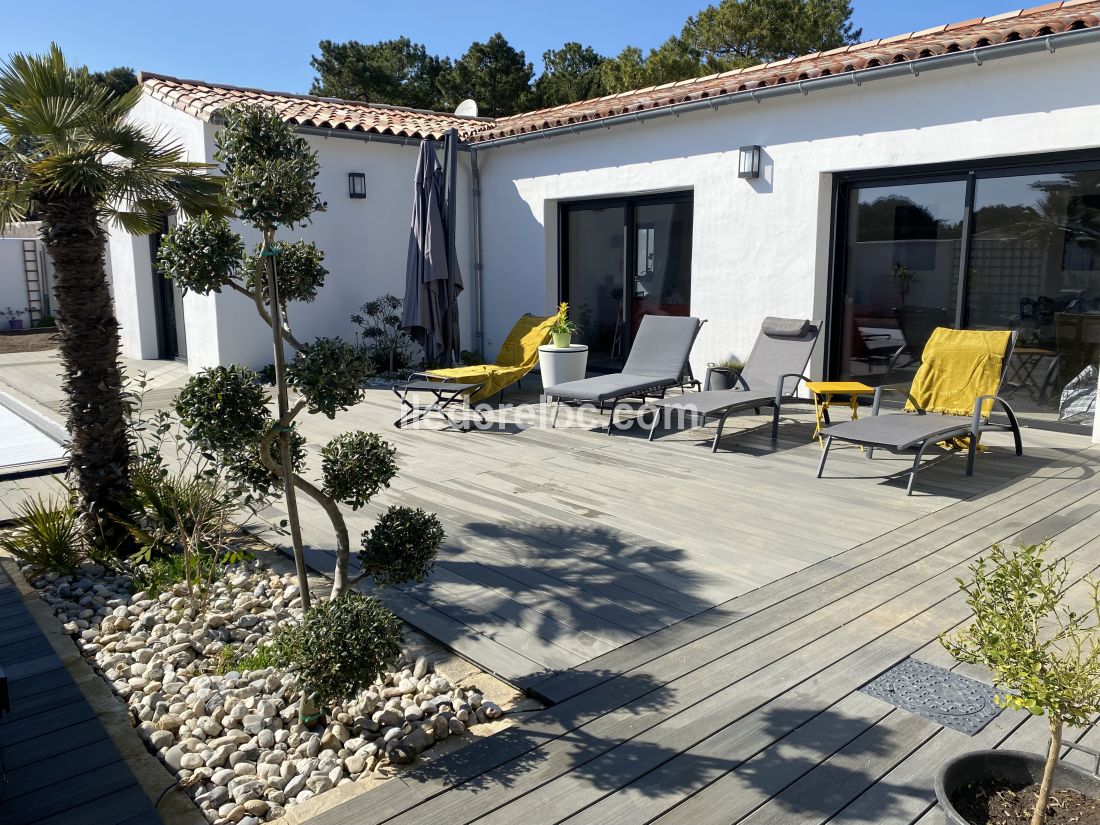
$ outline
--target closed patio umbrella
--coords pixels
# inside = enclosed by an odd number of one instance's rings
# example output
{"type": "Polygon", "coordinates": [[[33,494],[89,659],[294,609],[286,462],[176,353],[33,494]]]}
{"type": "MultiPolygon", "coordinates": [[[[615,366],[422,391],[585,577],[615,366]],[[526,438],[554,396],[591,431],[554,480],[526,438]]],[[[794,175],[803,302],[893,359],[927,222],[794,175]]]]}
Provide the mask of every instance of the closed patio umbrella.
{"type": "Polygon", "coordinates": [[[448,168],[444,169],[436,156],[434,145],[426,140],[421,144],[416,168],[413,209],[406,267],[406,290],[401,323],[423,344],[427,362],[449,366],[453,364],[459,351],[459,333],[457,297],[463,288],[459,268],[454,258],[453,218],[455,136],[448,134],[447,150],[448,168]]]}

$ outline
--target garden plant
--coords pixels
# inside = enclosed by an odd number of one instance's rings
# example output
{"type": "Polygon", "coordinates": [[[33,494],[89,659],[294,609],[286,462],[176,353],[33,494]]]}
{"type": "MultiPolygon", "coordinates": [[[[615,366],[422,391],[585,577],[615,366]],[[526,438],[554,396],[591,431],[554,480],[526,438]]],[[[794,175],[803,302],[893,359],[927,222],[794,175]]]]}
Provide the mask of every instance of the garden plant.
{"type": "MultiPolygon", "coordinates": [[[[358,509],[389,484],[397,470],[394,447],[372,433],[357,431],[338,435],[321,448],[323,481],[318,485],[304,477],[304,440],[294,425],[303,411],[332,417],[361,401],[370,366],[362,349],[335,337],[301,342],[291,330],[287,306],[293,302],[314,300],[326,277],[322,253],[311,242],[277,240],[275,232],[302,226],[324,207],[314,187],[319,168],[315,152],[276,113],[261,106],[236,106],[222,112],[226,123],[217,136],[217,157],[224,169],[226,199],[235,217],[258,232],[262,240],[252,255],[246,255],[243,241],[224,218],[207,214],[172,228],[161,244],[158,267],[185,290],[205,294],[230,288],[247,297],[273,333],[276,416],[269,415],[267,394],[255,372],[240,366],[216,367],[192,378],[178,396],[176,409],[194,439],[225,463],[236,478],[249,481],[262,496],[275,484],[283,489],[304,605],[309,608],[301,534],[294,491],[299,489],[322,507],[331,522],[336,541],[336,560],[331,597],[338,597],[349,589],[350,538],[340,503],[358,509]],[[286,347],[294,352],[291,362],[285,363],[286,347]],[[290,403],[290,390],[298,397],[290,403]]],[[[421,557],[431,561],[439,544],[435,542],[421,557]]]]}
{"type": "Polygon", "coordinates": [[[33,216],[42,221],[42,238],[54,267],[53,294],[66,406],[70,481],[75,493],[82,531],[113,547],[128,544],[128,535],[118,522],[128,507],[130,467],[118,330],[105,268],[106,224],[112,223],[134,234],[157,231],[166,212],[175,208],[189,215],[220,211],[220,179],[206,173],[210,166],[184,161],[183,148],[128,117],[142,95],[138,87],[118,96],[91,78],[85,69],[70,66],[55,45],[45,55],[12,55],[0,72],[0,227],[33,216]]]}
{"type": "Polygon", "coordinates": [[[987,666],[998,691],[996,701],[1002,707],[1021,709],[1048,719],[1049,740],[1045,766],[1031,821],[1032,825],[1044,825],[1065,725],[1085,727],[1100,713],[1100,582],[1087,578],[1079,586],[1085,590],[1079,612],[1067,604],[1069,565],[1065,559],[1046,560],[1047,544],[1022,545],[1010,552],[998,544],[970,567],[970,581],[958,580],[974,620],[956,635],[940,637],[947,650],[960,662],[987,666]]]}

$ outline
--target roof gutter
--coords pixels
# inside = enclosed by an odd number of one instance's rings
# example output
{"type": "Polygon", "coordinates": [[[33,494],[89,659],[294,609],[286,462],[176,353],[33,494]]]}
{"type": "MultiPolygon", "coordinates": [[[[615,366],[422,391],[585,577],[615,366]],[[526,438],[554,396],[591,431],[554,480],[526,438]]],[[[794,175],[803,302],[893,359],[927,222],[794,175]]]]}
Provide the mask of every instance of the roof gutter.
{"type": "Polygon", "coordinates": [[[551,137],[563,134],[575,134],[627,123],[637,123],[662,117],[679,115],[744,102],[760,102],[767,99],[845,86],[861,86],[865,83],[906,75],[918,76],[925,72],[968,65],[980,65],[994,60],[1041,52],[1053,53],[1059,48],[1100,42],[1100,26],[1081,29],[901,62],[760,88],[747,90],[639,111],[472,143],[471,148],[477,151],[551,137]]]}
{"type": "MultiPolygon", "coordinates": [[[[301,126],[296,126],[295,129],[297,133],[327,138],[334,138],[349,139],[403,146],[413,146],[418,147],[426,140],[443,145],[443,139],[425,138],[418,138],[323,127],[301,126]]],[[[459,151],[469,151],[469,147],[465,142],[459,141],[457,147],[459,151]]]]}

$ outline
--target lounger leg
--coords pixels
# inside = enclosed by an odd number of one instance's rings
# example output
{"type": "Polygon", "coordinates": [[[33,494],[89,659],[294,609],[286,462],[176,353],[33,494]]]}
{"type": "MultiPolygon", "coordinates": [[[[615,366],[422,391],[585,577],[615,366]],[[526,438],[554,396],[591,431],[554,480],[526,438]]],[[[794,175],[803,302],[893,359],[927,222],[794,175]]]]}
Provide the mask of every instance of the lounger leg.
{"type": "Polygon", "coordinates": [[[875,447],[867,445],[865,451],[865,458],[868,460],[872,460],[875,447]]]}
{"type": "Polygon", "coordinates": [[[647,440],[652,441],[660,416],[659,408],[653,406],[653,420],[649,428],[647,440]]]}
{"type": "Polygon", "coordinates": [[[730,413],[726,413],[720,417],[712,445],[712,453],[716,453],[718,448],[719,443],[724,425],[730,413]]]}
{"type": "Polygon", "coordinates": [[[778,403],[773,406],[773,411],[771,433],[771,440],[777,442],[779,430],[781,407],[778,403]]]}
{"type": "Polygon", "coordinates": [[[610,413],[606,431],[607,435],[611,437],[615,418],[616,405],[614,401],[610,409],[610,413]]]}
{"type": "Polygon", "coordinates": [[[979,434],[971,435],[969,439],[967,459],[965,475],[972,476],[974,471],[975,459],[980,439],[980,432],[979,434]]]}
{"type": "Polygon", "coordinates": [[[830,436],[826,440],[823,449],[817,473],[817,478],[821,478],[823,473],[824,467],[834,438],[830,436]]]}
{"type": "Polygon", "coordinates": [[[552,419],[551,428],[555,428],[561,403],[560,399],[555,399],[555,404],[552,419]]]}
{"type": "Polygon", "coordinates": [[[1015,454],[1020,457],[1023,454],[1022,445],[1022,440],[1019,422],[1013,410],[1005,403],[1004,411],[1010,423],[1012,433],[1014,438],[1015,454]]]}
{"type": "Polygon", "coordinates": [[[928,445],[928,441],[921,443],[918,449],[909,475],[909,479],[907,484],[906,495],[910,496],[912,492],[915,480],[923,454],[928,445]]]}

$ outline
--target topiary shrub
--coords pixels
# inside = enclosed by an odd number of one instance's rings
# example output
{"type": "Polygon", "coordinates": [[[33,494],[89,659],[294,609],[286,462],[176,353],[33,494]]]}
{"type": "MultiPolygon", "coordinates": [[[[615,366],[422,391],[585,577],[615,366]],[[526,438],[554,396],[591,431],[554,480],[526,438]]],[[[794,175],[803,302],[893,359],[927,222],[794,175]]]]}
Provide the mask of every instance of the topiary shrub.
{"type": "Polygon", "coordinates": [[[322,450],[322,471],[325,494],[356,509],[362,507],[381,490],[389,486],[398,469],[395,459],[396,447],[375,434],[362,431],[343,433],[332,439],[322,450]]]}
{"type": "Polygon", "coordinates": [[[235,277],[242,266],[244,247],[240,238],[223,217],[203,214],[178,225],[165,235],[157,250],[157,269],[164,277],[176,281],[182,289],[205,295],[220,292],[225,286],[231,286],[235,277]]]}
{"type": "Polygon", "coordinates": [[[350,343],[337,338],[320,338],[301,346],[294,359],[287,366],[288,383],[304,397],[310,413],[320,413],[331,419],[340,411],[347,409],[360,401],[363,395],[362,381],[370,375],[370,365],[363,351],[350,343]]]}
{"type": "MultiPolygon", "coordinates": [[[[328,271],[322,264],[325,254],[313,244],[301,241],[287,242],[278,240],[274,245],[276,251],[279,292],[282,303],[295,302],[309,303],[315,300],[318,291],[323,285],[328,271]]],[[[255,275],[262,269],[262,247],[258,247],[244,262],[243,270],[246,274],[246,286],[249,291],[257,291],[255,275]]],[[[261,284],[258,291],[267,305],[266,285],[261,284]]]]}
{"type": "Polygon", "coordinates": [[[410,582],[420,582],[432,572],[437,554],[445,537],[445,532],[437,516],[418,509],[394,505],[383,514],[373,528],[362,535],[362,549],[358,555],[362,571],[373,578],[379,586],[394,586],[410,582]]]}
{"type": "Polygon", "coordinates": [[[269,425],[270,418],[267,408],[267,395],[254,371],[239,365],[231,365],[212,368],[192,377],[179,393],[175,401],[175,410],[192,438],[219,454],[235,454],[246,444],[257,443],[269,425]]]}
{"type": "Polygon", "coordinates": [[[275,641],[275,657],[281,665],[293,668],[321,704],[331,706],[350,700],[360,691],[371,685],[400,653],[402,638],[402,625],[399,619],[375,599],[355,593],[346,593],[329,601],[318,604],[306,611],[301,622],[282,631],[275,641]]]}

